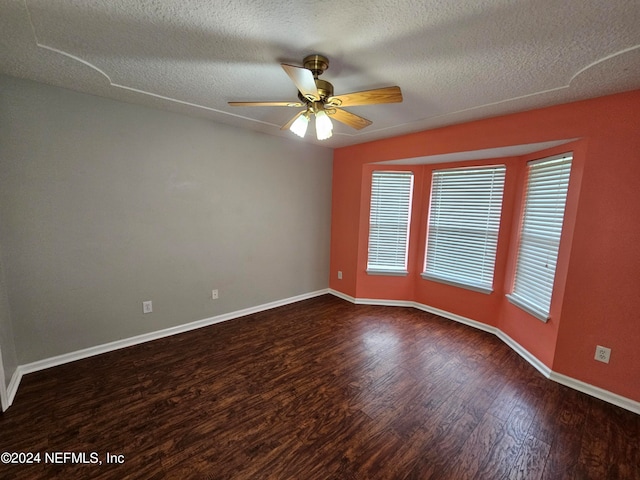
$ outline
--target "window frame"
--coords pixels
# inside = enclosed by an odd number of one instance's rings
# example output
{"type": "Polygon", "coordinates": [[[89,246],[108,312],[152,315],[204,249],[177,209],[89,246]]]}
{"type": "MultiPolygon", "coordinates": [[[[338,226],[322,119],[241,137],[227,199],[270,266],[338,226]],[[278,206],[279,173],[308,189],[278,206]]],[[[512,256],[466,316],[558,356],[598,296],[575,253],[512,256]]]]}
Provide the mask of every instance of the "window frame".
{"type": "Polygon", "coordinates": [[[506,164],[492,164],[439,169],[433,171],[428,215],[422,278],[486,294],[492,294],[499,236],[502,223],[502,212],[506,179],[506,164]],[[450,263],[454,260],[452,250],[454,232],[466,230],[468,243],[466,261],[450,275],[442,274],[446,269],[446,263],[450,263]],[[456,213],[462,205],[455,202],[465,202],[468,198],[467,192],[459,191],[466,184],[467,189],[477,188],[475,202],[476,213],[456,213]],[[440,265],[433,267],[434,258],[429,254],[438,254],[438,247],[432,243],[441,241],[442,245],[440,254],[440,265]],[[441,235],[433,232],[444,227],[450,228],[449,239],[446,231],[441,235]],[[487,227],[482,235],[477,235],[482,227],[481,218],[487,227]],[[433,215],[449,215],[449,218],[442,221],[433,215]],[[471,267],[480,267],[481,272],[472,272],[471,267]],[[490,187],[488,192],[479,191],[483,187],[490,187]],[[477,254],[483,249],[482,257],[477,254]],[[437,203],[439,211],[434,211],[437,203]],[[483,247],[476,243],[479,239],[483,247]],[[469,235],[469,231],[475,230],[475,232],[469,235]]]}
{"type": "MultiPolygon", "coordinates": [[[[525,191],[521,215],[511,291],[506,296],[509,302],[545,323],[550,320],[554,289],[556,284],[557,269],[562,237],[566,223],[567,201],[573,164],[573,152],[564,153],[527,162],[527,169],[525,191]],[[519,274],[523,268],[532,269],[539,257],[531,259],[525,263],[521,262],[523,257],[530,257],[536,251],[545,256],[545,269],[551,262],[554,271],[527,270],[519,282],[519,274]],[[540,204],[540,195],[548,198],[552,193],[556,195],[555,202],[548,210],[554,210],[553,215],[547,215],[545,220],[541,220],[539,215],[545,212],[546,206],[540,204]],[[543,286],[538,285],[529,292],[522,291],[518,292],[518,288],[526,289],[527,279],[538,278],[545,282],[543,286]],[[548,171],[556,167],[555,176],[550,179],[548,171]],[[536,193],[538,197],[531,201],[530,193],[536,193]],[[528,232],[524,231],[530,223],[534,226],[528,232]],[[551,186],[553,181],[557,192],[552,192],[551,186]],[[537,179],[538,184],[533,187],[532,182],[537,179]],[[558,212],[558,208],[562,208],[562,216],[558,212]],[[545,296],[538,294],[544,289],[545,296]],[[541,245],[547,246],[544,253],[541,245]],[[529,207],[533,213],[528,215],[529,207]],[[523,244],[526,251],[523,256],[523,244]],[[541,304],[539,300],[544,300],[545,304],[541,304]],[[559,222],[551,220],[560,218],[559,222]],[[561,199],[558,203],[558,194],[561,199]],[[562,191],[557,191],[560,186],[562,191]],[[549,255],[554,255],[553,260],[549,255]],[[547,235],[542,237],[543,232],[547,235]]],[[[544,204],[549,204],[548,199],[544,204]]]]}
{"type": "MultiPolygon", "coordinates": [[[[374,170],[371,174],[371,186],[369,200],[369,215],[367,249],[367,257],[366,274],[373,275],[404,276],[408,275],[408,256],[410,240],[411,224],[415,178],[414,172],[410,170],[374,170]],[[399,222],[396,218],[395,222],[401,224],[406,225],[406,232],[404,235],[404,251],[402,255],[398,255],[398,251],[391,255],[403,258],[402,265],[385,265],[380,262],[372,262],[372,238],[380,238],[381,229],[377,229],[377,233],[374,233],[373,222],[374,215],[380,218],[378,207],[373,203],[377,200],[376,191],[376,177],[382,180],[390,181],[390,177],[397,177],[397,179],[404,177],[409,179],[408,188],[408,199],[403,200],[407,208],[402,214],[402,218],[399,222]]],[[[374,255],[377,261],[385,252],[379,253],[384,248],[378,247],[379,252],[374,255]]],[[[391,197],[403,192],[393,192],[390,191],[386,193],[391,197]]],[[[386,232],[389,234],[393,233],[394,227],[390,226],[386,232]]],[[[391,206],[397,209],[399,205],[391,206]]],[[[396,224],[396,234],[398,229],[396,224]]]]}

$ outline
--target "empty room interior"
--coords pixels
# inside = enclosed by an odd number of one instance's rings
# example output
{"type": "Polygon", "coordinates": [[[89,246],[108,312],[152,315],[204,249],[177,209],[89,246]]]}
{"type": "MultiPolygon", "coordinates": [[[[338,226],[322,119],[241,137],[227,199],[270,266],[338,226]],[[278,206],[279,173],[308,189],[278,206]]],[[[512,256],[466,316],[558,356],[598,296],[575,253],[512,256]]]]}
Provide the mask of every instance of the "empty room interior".
{"type": "Polygon", "coordinates": [[[476,2],[252,1],[4,0],[0,12],[0,478],[403,479],[640,479],[640,2],[633,0],[483,0],[476,2]]]}

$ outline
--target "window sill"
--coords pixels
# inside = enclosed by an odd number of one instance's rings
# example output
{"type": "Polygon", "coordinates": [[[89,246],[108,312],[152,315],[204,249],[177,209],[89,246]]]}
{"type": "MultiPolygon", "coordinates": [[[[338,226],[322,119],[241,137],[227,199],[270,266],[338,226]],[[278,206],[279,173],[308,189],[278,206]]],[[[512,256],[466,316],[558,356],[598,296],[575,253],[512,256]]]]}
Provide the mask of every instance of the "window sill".
{"type": "Polygon", "coordinates": [[[421,277],[425,280],[434,281],[440,283],[465,289],[480,293],[487,294],[491,294],[493,291],[493,289],[479,286],[466,284],[434,276],[422,272],[421,277]]]}
{"type": "Polygon", "coordinates": [[[506,297],[510,303],[521,309],[527,313],[533,316],[542,322],[547,323],[550,318],[546,312],[543,312],[521,300],[517,297],[507,293],[506,297]]]}
{"type": "Polygon", "coordinates": [[[378,269],[372,268],[374,269],[367,269],[366,272],[369,275],[395,276],[406,276],[408,275],[408,271],[395,270],[390,270],[378,269]]]}

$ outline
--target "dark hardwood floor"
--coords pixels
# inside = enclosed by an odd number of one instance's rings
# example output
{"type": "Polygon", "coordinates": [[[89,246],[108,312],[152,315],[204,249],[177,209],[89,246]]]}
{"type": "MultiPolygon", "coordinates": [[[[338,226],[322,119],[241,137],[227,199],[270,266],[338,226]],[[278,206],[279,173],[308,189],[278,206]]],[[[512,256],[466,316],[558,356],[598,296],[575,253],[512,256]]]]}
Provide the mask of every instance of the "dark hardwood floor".
{"type": "Polygon", "coordinates": [[[331,296],[325,296],[24,376],[13,406],[0,417],[0,452],[42,452],[40,465],[0,464],[0,479],[161,479],[428,479],[640,479],[640,416],[549,381],[494,336],[421,311],[395,307],[357,306],[331,296]],[[45,463],[45,451],[49,460],[64,461],[64,452],[86,452],[87,463],[95,451],[103,464],[45,463]],[[125,463],[106,463],[106,452],[117,457],[125,463]]]}

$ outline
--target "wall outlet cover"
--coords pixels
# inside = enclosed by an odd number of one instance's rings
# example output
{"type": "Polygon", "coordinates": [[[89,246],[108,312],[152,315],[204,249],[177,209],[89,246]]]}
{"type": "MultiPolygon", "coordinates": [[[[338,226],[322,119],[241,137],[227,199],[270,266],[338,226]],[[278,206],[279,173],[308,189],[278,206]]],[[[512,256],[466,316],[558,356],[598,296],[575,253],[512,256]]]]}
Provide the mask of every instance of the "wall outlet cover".
{"type": "Polygon", "coordinates": [[[606,347],[601,346],[597,345],[595,355],[595,360],[605,363],[609,363],[610,356],[611,352],[611,349],[606,347]]]}
{"type": "Polygon", "coordinates": [[[144,301],[143,304],[143,314],[152,313],[153,309],[152,308],[152,301],[144,301]]]}

